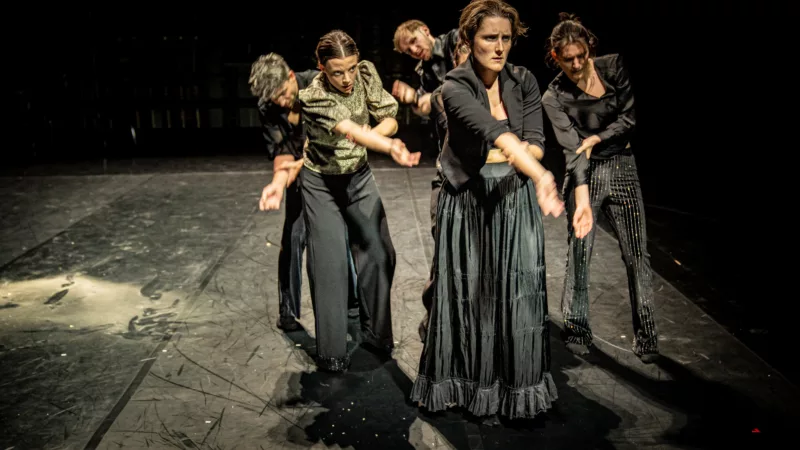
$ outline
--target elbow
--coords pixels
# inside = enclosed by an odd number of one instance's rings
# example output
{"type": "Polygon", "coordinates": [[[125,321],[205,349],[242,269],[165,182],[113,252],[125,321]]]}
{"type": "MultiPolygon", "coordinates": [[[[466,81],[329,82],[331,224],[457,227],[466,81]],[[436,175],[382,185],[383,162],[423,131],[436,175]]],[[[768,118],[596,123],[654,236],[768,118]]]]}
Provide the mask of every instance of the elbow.
{"type": "Polygon", "coordinates": [[[380,126],[385,127],[387,133],[386,136],[392,136],[397,133],[399,127],[398,123],[396,119],[392,117],[388,117],[381,120],[380,126]]]}
{"type": "Polygon", "coordinates": [[[333,132],[343,135],[350,134],[353,130],[355,123],[347,119],[345,119],[336,124],[334,128],[333,127],[333,132]]]}
{"type": "Polygon", "coordinates": [[[529,144],[528,149],[529,149],[529,153],[538,161],[542,161],[544,156],[544,147],[539,144],[529,144]]]}

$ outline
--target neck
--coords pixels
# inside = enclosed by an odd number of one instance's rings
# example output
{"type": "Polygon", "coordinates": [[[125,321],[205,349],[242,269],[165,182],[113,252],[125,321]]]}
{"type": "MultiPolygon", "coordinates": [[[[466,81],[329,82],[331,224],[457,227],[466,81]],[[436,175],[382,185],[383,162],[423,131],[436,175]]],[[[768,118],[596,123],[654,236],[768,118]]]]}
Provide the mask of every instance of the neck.
{"type": "Polygon", "coordinates": [[[488,69],[484,67],[479,65],[475,65],[475,69],[476,73],[483,83],[487,89],[493,85],[497,79],[500,73],[488,69]]]}

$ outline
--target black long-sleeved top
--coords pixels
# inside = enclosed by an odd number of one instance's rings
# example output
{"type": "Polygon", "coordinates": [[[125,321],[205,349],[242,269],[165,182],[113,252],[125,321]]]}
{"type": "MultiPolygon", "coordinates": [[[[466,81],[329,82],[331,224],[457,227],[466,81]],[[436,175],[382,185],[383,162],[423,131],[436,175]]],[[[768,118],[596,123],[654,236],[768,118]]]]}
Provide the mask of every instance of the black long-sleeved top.
{"type": "Polygon", "coordinates": [[[585,138],[596,134],[602,141],[594,146],[591,153],[591,159],[607,159],[618,154],[626,154],[631,152],[629,144],[631,135],[635,128],[634,98],[628,72],[624,67],[622,58],[616,53],[594,58],[594,65],[599,78],[605,87],[606,93],[598,98],[589,95],[584,92],[562,72],[551,82],[542,99],[544,108],[553,127],[556,139],[563,148],[565,153],[567,170],[572,178],[575,187],[588,183],[588,171],[589,163],[584,153],[579,155],[575,152],[585,138]]]}
{"type": "Polygon", "coordinates": [[[500,122],[492,116],[486,88],[475,72],[471,56],[467,61],[447,74],[442,90],[442,94],[447,120],[447,134],[441,156],[442,171],[449,183],[457,189],[478,173],[485,163],[489,151],[498,137],[505,132],[512,132],[520,139],[544,149],[543,123],[541,98],[538,84],[533,74],[524,67],[507,64],[499,74],[500,92],[508,117],[508,123],[500,122]]]}
{"type": "Polygon", "coordinates": [[[438,152],[442,151],[447,130],[447,119],[442,96],[442,86],[440,86],[431,93],[431,107],[430,118],[432,118],[435,124],[435,128],[438,146],[438,152]]]}
{"type": "MultiPolygon", "coordinates": [[[[258,108],[262,131],[266,146],[268,158],[272,161],[278,155],[292,155],[296,160],[303,158],[303,150],[306,137],[302,119],[295,125],[290,123],[288,110],[268,101],[260,104],[258,108]]],[[[298,92],[307,87],[316,75],[321,73],[315,69],[302,72],[295,72],[296,79],[298,84],[298,92]]]]}
{"type": "Polygon", "coordinates": [[[455,67],[453,59],[458,38],[458,30],[454,29],[435,38],[431,58],[427,61],[420,61],[416,66],[415,70],[419,78],[420,86],[417,90],[417,95],[421,97],[426,94],[431,93],[437,88],[443,84],[446,74],[455,67]]]}

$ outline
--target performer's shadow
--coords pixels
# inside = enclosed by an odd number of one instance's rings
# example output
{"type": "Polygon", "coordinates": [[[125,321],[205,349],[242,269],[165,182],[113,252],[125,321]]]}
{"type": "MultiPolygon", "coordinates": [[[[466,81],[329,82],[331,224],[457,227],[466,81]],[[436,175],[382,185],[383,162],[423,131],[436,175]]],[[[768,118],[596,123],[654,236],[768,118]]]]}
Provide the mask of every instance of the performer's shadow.
{"type": "MultiPolygon", "coordinates": [[[[305,436],[288,435],[288,441],[320,442],[327,446],[351,447],[355,449],[403,449],[444,447],[437,433],[456,449],[498,449],[529,448],[545,445],[549,448],[615,448],[606,438],[610,430],[618,427],[622,420],[616,413],[596,402],[585,397],[567,384],[568,378],[564,371],[582,363],[554,340],[552,352],[553,377],[558,388],[559,398],[553,405],[553,409],[532,420],[504,422],[496,426],[489,426],[459,410],[431,413],[419,408],[409,400],[413,382],[399,367],[395,360],[386,361],[365,348],[351,344],[351,367],[345,375],[320,372],[293,374],[288,382],[290,386],[300,386],[299,396],[286,402],[288,406],[322,406],[326,411],[315,416],[309,425],[304,425],[305,436]],[[437,431],[425,430],[425,423],[437,431]]],[[[287,333],[287,337],[302,347],[312,359],[315,352],[312,339],[304,330],[287,333]]],[[[351,330],[358,325],[351,323],[351,330]]]]}
{"type": "Polygon", "coordinates": [[[704,448],[737,447],[747,444],[755,444],[755,448],[765,448],[768,443],[784,442],[791,434],[790,422],[796,423],[800,417],[784,417],[779,411],[769,411],[760,406],[751,398],[721,383],[707,380],[693,373],[683,365],[663,355],[655,362],[670,379],[655,380],[621,364],[610,356],[593,347],[587,361],[605,370],[623,384],[630,387],[647,400],[658,404],[673,414],[672,422],[659,437],[661,441],[676,445],[704,448]]]}

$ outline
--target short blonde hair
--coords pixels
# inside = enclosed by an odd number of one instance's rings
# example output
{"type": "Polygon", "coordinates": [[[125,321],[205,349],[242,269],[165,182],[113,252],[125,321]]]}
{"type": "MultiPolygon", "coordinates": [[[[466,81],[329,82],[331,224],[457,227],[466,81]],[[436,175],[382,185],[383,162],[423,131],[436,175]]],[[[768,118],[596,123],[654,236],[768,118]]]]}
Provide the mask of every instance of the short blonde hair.
{"type": "Polygon", "coordinates": [[[412,34],[419,29],[424,27],[427,28],[427,25],[423,22],[417,19],[413,19],[402,23],[397,28],[394,35],[393,42],[395,51],[402,53],[400,49],[400,41],[404,36],[412,34]]]}

